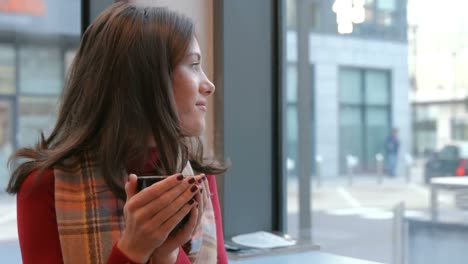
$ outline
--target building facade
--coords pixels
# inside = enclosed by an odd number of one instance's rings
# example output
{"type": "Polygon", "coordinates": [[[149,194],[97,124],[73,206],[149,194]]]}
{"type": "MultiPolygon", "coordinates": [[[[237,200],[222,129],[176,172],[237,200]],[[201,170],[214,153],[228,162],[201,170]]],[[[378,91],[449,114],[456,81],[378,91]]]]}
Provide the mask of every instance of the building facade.
{"type": "MultiPolygon", "coordinates": [[[[311,71],[313,78],[313,103],[313,149],[312,153],[322,161],[321,174],[325,177],[337,176],[347,172],[347,157],[352,156],[358,161],[355,170],[361,173],[375,173],[377,166],[377,154],[385,155],[385,140],[393,128],[398,129],[400,142],[400,159],[398,172],[402,173],[404,156],[411,151],[411,114],[409,98],[408,47],[406,33],[406,0],[382,1],[384,0],[365,1],[365,23],[355,25],[352,34],[337,34],[336,14],[332,11],[333,0],[310,0],[311,13],[315,15],[310,26],[309,47],[311,71]]],[[[293,20],[289,22],[287,36],[287,64],[288,70],[287,81],[288,109],[287,120],[295,120],[295,108],[297,85],[297,37],[293,20]]],[[[287,134],[290,145],[288,151],[291,161],[295,160],[295,145],[297,141],[294,121],[290,121],[287,134]]]]}

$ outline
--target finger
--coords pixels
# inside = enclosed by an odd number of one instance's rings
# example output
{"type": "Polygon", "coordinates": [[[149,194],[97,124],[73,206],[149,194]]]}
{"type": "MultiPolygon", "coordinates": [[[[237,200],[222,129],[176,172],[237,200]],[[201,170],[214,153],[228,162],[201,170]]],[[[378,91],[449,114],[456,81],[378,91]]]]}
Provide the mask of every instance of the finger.
{"type": "Polygon", "coordinates": [[[195,177],[189,177],[180,184],[169,190],[160,196],[154,198],[148,203],[139,208],[143,208],[142,213],[141,212],[143,218],[152,218],[152,217],[168,207],[172,207],[176,209],[171,211],[169,216],[171,215],[191,199],[199,191],[199,187],[195,183],[195,177]]]}
{"type": "MultiPolygon", "coordinates": [[[[187,204],[191,204],[194,202],[198,204],[194,197],[199,194],[199,187],[194,184],[183,193],[177,196],[173,201],[169,203],[164,208],[162,204],[167,200],[162,197],[153,203],[156,207],[160,207],[162,209],[156,209],[152,211],[148,210],[150,213],[153,212],[153,217],[152,221],[155,224],[160,224],[166,221],[178,212],[182,208],[187,204]],[[158,201],[162,199],[164,201],[158,201]]],[[[170,194],[168,192],[168,197],[170,194]]]]}
{"type": "Polygon", "coordinates": [[[199,211],[195,205],[191,210],[190,212],[190,216],[189,220],[175,235],[175,239],[184,243],[190,240],[192,237],[196,229],[197,220],[199,216],[199,211]]]}
{"type": "Polygon", "coordinates": [[[135,206],[142,207],[150,202],[154,200],[166,192],[180,185],[184,180],[183,176],[179,173],[172,175],[167,178],[152,185],[144,189],[138,193],[139,199],[135,202],[135,206]]]}
{"type": "Polygon", "coordinates": [[[189,212],[192,212],[190,216],[189,220],[186,225],[184,225],[180,231],[185,234],[189,237],[193,231],[194,226],[197,216],[198,218],[198,213],[196,209],[197,202],[194,200],[189,200],[194,202],[187,203],[178,211],[164,222],[161,226],[162,230],[166,230],[170,233],[182,220],[189,212]],[[191,231],[189,233],[187,229],[191,231]]]}
{"type": "Polygon", "coordinates": [[[137,176],[134,174],[130,174],[127,182],[125,185],[125,190],[127,198],[127,201],[136,194],[137,190],[137,176]]]}
{"type": "Polygon", "coordinates": [[[193,233],[196,232],[196,229],[200,222],[199,221],[199,220],[201,217],[199,206],[195,206],[191,211],[191,216],[188,222],[187,223],[184,227],[186,227],[186,230],[183,229],[182,232],[183,233],[190,239],[191,238],[193,233]]]}

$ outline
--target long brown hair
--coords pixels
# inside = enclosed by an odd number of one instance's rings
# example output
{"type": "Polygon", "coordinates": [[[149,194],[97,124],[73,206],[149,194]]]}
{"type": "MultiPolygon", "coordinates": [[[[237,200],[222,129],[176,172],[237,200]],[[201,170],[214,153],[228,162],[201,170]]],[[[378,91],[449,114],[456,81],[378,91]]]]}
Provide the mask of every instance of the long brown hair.
{"type": "Polygon", "coordinates": [[[171,72],[182,59],[195,35],[193,22],[186,17],[165,8],[138,6],[121,1],[106,9],[86,30],[67,78],[57,122],[49,137],[42,136],[38,144],[33,148],[22,148],[16,151],[10,159],[10,165],[19,160],[23,161],[14,171],[7,187],[8,193],[17,193],[23,182],[30,173],[37,170],[41,172],[47,168],[63,167],[66,159],[83,155],[85,151],[92,153],[107,183],[118,198],[125,199],[125,193],[122,187],[122,172],[128,162],[136,157],[144,157],[148,149],[149,139],[153,136],[160,156],[155,166],[155,171],[161,175],[169,175],[181,170],[180,164],[184,164],[190,159],[195,170],[206,173],[222,174],[226,169],[213,161],[204,159],[202,145],[197,137],[195,147],[186,143],[194,140],[187,140],[182,134],[176,110],[171,83],[171,72]]]}

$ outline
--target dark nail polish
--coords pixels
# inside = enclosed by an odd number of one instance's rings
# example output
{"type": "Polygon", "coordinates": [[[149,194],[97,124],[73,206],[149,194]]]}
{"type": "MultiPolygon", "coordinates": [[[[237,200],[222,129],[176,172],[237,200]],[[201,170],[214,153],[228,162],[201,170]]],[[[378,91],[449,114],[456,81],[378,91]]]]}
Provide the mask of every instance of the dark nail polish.
{"type": "Polygon", "coordinates": [[[194,199],[192,199],[187,203],[190,205],[192,205],[194,203],[194,199]]]}
{"type": "Polygon", "coordinates": [[[181,174],[177,176],[177,180],[180,181],[182,181],[184,178],[182,174],[181,174]]]}
{"type": "Polygon", "coordinates": [[[203,179],[199,179],[198,182],[199,183],[201,184],[203,181],[203,179]]]}
{"type": "Polygon", "coordinates": [[[190,188],[191,192],[194,192],[199,188],[195,185],[193,185],[191,189],[190,188]]]}
{"type": "Polygon", "coordinates": [[[199,208],[199,204],[197,204],[196,206],[197,210],[199,208]]]}
{"type": "Polygon", "coordinates": [[[203,192],[203,188],[201,188],[200,191],[201,194],[203,192]]]}
{"type": "Polygon", "coordinates": [[[192,177],[193,178],[190,178],[188,182],[189,184],[193,184],[195,181],[196,180],[192,177]]]}

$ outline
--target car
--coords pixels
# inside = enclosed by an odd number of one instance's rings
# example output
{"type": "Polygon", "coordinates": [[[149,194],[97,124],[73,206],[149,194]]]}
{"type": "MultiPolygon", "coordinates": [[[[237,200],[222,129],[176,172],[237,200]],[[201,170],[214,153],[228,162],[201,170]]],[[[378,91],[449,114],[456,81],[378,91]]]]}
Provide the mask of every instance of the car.
{"type": "Polygon", "coordinates": [[[468,142],[458,142],[456,143],[451,143],[446,145],[438,152],[434,152],[429,158],[426,162],[424,168],[424,175],[425,183],[429,185],[431,177],[458,176],[468,176],[468,142]]]}

